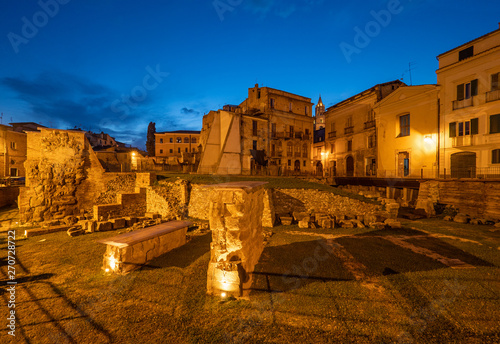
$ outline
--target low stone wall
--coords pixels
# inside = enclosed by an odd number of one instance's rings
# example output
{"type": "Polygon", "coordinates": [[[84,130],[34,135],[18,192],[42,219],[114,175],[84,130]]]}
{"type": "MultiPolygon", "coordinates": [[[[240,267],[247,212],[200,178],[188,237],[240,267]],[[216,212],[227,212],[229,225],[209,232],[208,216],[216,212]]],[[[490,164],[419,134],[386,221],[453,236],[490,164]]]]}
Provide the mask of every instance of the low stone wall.
{"type": "Polygon", "coordinates": [[[17,186],[8,186],[6,187],[0,187],[0,208],[6,206],[14,204],[16,202],[19,195],[19,187],[17,186]]]}
{"type": "Polygon", "coordinates": [[[129,216],[144,216],[147,210],[146,203],[146,188],[137,188],[135,193],[131,194],[119,193],[117,196],[117,203],[101,205],[94,205],[93,212],[94,219],[99,221],[103,218],[105,220],[115,218],[129,216]]]}
{"type": "Polygon", "coordinates": [[[467,214],[476,217],[481,217],[495,219],[500,219],[500,181],[474,181],[452,180],[441,180],[437,181],[426,181],[421,183],[419,197],[417,203],[423,207],[426,203],[433,204],[437,202],[452,206],[458,209],[460,213],[467,214]]]}
{"type": "Polygon", "coordinates": [[[325,191],[320,191],[312,189],[275,189],[273,192],[273,201],[276,214],[283,214],[295,212],[305,212],[309,213],[320,212],[338,215],[345,215],[349,216],[373,213],[380,210],[380,206],[363,202],[353,199],[336,195],[325,191]]]}
{"type": "Polygon", "coordinates": [[[161,182],[157,185],[147,188],[147,212],[161,214],[163,219],[171,220],[181,218],[185,216],[187,212],[189,196],[188,187],[188,182],[184,180],[179,180],[175,182],[161,182]]]}

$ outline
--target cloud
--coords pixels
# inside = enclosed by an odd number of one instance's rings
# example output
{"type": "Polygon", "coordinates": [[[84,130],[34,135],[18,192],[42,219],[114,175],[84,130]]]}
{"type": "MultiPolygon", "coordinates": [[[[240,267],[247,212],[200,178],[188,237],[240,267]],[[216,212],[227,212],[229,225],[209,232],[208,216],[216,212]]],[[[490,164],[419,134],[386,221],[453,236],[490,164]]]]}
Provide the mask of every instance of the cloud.
{"type": "Polygon", "coordinates": [[[14,92],[17,98],[27,103],[28,115],[34,121],[50,127],[65,129],[77,127],[87,130],[106,132],[120,140],[129,143],[145,141],[148,119],[158,116],[152,104],[153,100],[149,93],[144,100],[132,102],[125,112],[114,111],[113,105],[126,103],[128,98],[117,91],[78,76],[59,72],[43,72],[33,79],[29,79],[22,77],[5,77],[0,79],[0,85],[14,92]]]}
{"type": "Polygon", "coordinates": [[[199,115],[200,113],[200,112],[193,109],[189,109],[185,107],[183,108],[182,108],[180,112],[183,114],[188,115],[194,115],[192,114],[199,115]]]}

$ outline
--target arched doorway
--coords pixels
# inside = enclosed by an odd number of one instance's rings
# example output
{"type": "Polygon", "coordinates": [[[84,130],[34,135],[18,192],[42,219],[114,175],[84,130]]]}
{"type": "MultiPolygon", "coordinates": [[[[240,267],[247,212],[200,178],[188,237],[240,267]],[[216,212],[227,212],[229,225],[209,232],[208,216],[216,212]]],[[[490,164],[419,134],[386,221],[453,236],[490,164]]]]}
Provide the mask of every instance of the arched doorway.
{"type": "Polygon", "coordinates": [[[296,172],[300,172],[300,160],[295,160],[294,165],[294,171],[296,172]]]}
{"type": "Polygon", "coordinates": [[[451,171],[451,178],[475,178],[476,174],[476,153],[472,152],[462,152],[456,153],[451,155],[450,159],[451,171]]]}
{"type": "Polygon", "coordinates": [[[346,176],[353,176],[354,174],[354,160],[352,156],[348,156],[346,159],[346,176]]]}
{"type": "Polygon", "coordinates": [[[318,161],[316,165],[316,175],[318,176],[322,176],[323,174],[323,165],[321,161],[318,161]]]}

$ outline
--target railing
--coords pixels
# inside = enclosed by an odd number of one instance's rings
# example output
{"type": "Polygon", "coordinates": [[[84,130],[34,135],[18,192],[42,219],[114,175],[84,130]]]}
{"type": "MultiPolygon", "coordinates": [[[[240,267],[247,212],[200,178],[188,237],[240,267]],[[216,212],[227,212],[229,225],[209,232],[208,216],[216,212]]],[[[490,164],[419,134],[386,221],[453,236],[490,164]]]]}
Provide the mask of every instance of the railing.
{"type": "Polygon", "coordinates": [[[457,100],[453,101],[453,110],[455,110],[467,107],[473,106],[473,97],[469,97],[471,98],[461,100],[457,100]]]}
{"type": "Polygon", "coordinates": [[[372,128],[376,126],[375,120],[371,120],[364,123],[364,129],[367,129],[372,128]]]}
{"type": "Polygon", "coordinates": [[[438,173],[437,169],[430,169],[426,168],[416,169],[411,169],[408,171],[408,175],[405,176],[403,170],[377,170],[377,178],[392,178],[415,179],[458,179],[500,179],[500,166],[496,167],[487,167],[479,168],[477,167],[463,168],[443,169],[438,173]]]}
{"type": "Polygon", "coordinates": [[[347,126],[344,130],[344,134],[346,135],[351,134],[354,132],[354,127],[352,126],[348,127],[347,126]]]}
{"type": "Polygon", "coordinates": [[[459,147],[470,146],[474,144],[474,136],[472,135],[468,135],[464,136],[452,137],[452,147],[459,147]]]}
{"type": "Polygon", "coordinates": [[[295,134],[295,138],[298,139],[302,139],[303,135],[303,133],[301,132],[296,132],[295,134]]]}
{"type": "Polygon", "coordinates": [[[328,135],[328,139],[331,139],[336,138],[336,131],[331,131],[333,132],[329,132],[328,135]]]}
{"type": "Polygon", "coordinates": [[[487,92],[486,95],[486,102],[489,102],[493,101],[498,100],[500,99],[500,90],[493,90],[495,91],[487,92]]]}

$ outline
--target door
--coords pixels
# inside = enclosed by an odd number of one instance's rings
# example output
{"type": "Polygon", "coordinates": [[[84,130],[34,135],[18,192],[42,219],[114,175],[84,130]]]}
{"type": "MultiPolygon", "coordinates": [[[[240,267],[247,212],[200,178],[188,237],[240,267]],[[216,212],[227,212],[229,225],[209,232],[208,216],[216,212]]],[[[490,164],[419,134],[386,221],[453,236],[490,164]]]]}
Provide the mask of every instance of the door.
{"type": "Polygon", "coordinates": [[[476,178],[476,153],[472,152],[461,152],[457,153],[451,155],[450,159],[451,169],[451,178],[476,178]]]}
{"type": "Polygon", "coordinates": [[[354,174],[354,160],[352,156],[348,156],[346,159],[346,176],[353,176],[354,174]]]}
{"type": "Polygon", "coordinates": [[[318,176],[322,176],[323,174],[323,166],[321,162],[322,161],[318,161],[316,165],[316,175],[318,176]]]}
{"type": "Polygon", "coordinates": [[[407,152],[402,152],[398,153],[398,169],[397,173],[398,177],[405,177],[409,175],[409,167],[410,169],[409,160],[409,153],[407,152]]]}
{"type": "Polygon", "coordinates": [[[296,172],[300,172],[300,161],[298,160],[296,160],[294,164],[294,171],[296,172]]]}

